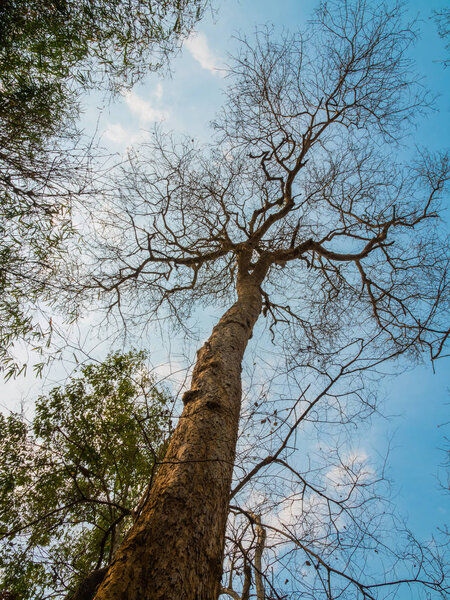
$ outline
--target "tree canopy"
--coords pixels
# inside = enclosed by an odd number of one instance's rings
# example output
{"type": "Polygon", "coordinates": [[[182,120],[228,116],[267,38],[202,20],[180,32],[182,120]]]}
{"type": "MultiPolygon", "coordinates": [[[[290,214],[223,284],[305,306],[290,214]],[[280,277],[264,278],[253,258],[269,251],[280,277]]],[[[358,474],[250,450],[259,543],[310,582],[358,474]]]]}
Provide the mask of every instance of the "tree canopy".
{"type": "Polygon", "coordinates": [[[73,112],[77,89],[74,84],[84,88],[100,87],[118,91],[132,85],[150,71],[168,67],[168,60],[201,17],[206,4],[203,0],[163,1],[151,2],[140,0],[126,2],[122,0],[104,1],[42,0],[6,0],[0,9],[0,80],[1,84],[0,107],[3,132],[26,146],[60,134],[63,117],[73,112]]]}
{"type": "Polygon", "coordinates": [[[170,407],[168,396],[156,388],[146,368],[144,353],[130,352],[126,354],[110,354],[103,363],[85,365],[62,387],[57,387],[37,400],[35,416],[30,424],[23,415],[0,416],[0,568],[1,574],[0,591],[21,599],[56,598],[71,597],[80,582],[85,580],[91,572],[109,565],[115,552],[139,509],[139,504],[150,481],[169,431],[170,407]]]}
{"type": "Polygon", "coordinates": [[[375,339],[383,357],[427,349],[432,357],[438,356],[447,333],[445,314],[447,290],[448,246],[440,209],[449,170],[448,156],[398,150],[398,144],[418,116],[429,109],[429,98],[413,71],[406,54],[415,37],[413,30],[403,26],[399,8],[379,9],[363,3],[323,4],[316,14],[313,36],[289,35],[275,41],[270,31],[263,30],[253,40],[242,40],[241,51],[230,68],[227,104],[215,122],[216,141],[206,146],[156,130],[152,141],[130,156],[129,164],[113,184],[103,212],[95,211],[100,235],[88,240],[91,258],[78,289],[101,294],[107,307],[119,309],[125,320],[167,312],[181,323],[197,301],[223,305],[233,300],[241,270],[261,282],[266,318],[286,339],[314,361],[345,339],[375,339]]]}
{"type": "Polygon", "coordinates": [[[63,252],[63,241],[72,234],[71,211],[74,200],[82,201],[83,193],[92,193],[92,174],[89,168],[89,142],[82,142],[77,126],[83,92],[95,88],[114,93],[130,87],[146,73],[168,67],[169,59],[202,16],[207,3],[203,0],[137,1],[7,0],[0,5],[0,345],[0,359],[7,375],[17,374],[20,369],[9,350],[16,339],[25,339],[37,347],[50,331],[47,323],[32,311],[39,299],[48,300],[51,295],[50,281],[63,252]]]}

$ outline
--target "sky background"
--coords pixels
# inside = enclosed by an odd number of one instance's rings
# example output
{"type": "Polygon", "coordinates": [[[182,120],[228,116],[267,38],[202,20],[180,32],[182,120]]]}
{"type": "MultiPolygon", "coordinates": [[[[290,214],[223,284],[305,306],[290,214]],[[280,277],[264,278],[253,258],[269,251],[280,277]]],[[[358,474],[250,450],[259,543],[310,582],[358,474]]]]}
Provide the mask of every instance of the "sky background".
{"type": "MultiPolygon", "coordinates": [[[[226,80],[224,68],[228,54],[236,48],[237,43],[233,36],[252,33],[256,27],[267,23],[291,30],[304,26],[317,2],[309,0],[228,0],[216,3],[216,12],[207,13],[172,64],[172,76],[163,78],[153,74],[130,92],[105,106],[102,98],[91,96],[85,108],[82,124],[88,134],[96,128],[104,145],[111,151],[123,155],[129,147],[147,140],[155,123],[161,122],[165,128],[205,141],[209,139],[209,124],[222,104],[226,80]]],[[[392,478],[399,508],[419,537],[428,538],[449,519],[449,499],[439,487],[438,476],[444,472],[438,465],[444,461],[445,434],[450,437],[448,384],[449,360],[440,360],[435,365],[435,371],[426,363],[386,381],[382,390],[385,400],[385,413],[389,419],[379,418],[355,440],[355,445],[370,458],[384,453],[389,441],[391,449],[388,474],[392,478]]],[[[421,121],[414,142],[435,150],[444,148],[449,138],[449,98],[448,91],[450,68],[445,69],[440,61],[445,57],[444,42],[439,38],[434,22],[430,19],[432,11],[449,6],[443,1],[409,0],[407,4],[411,16],[418,14],[421,37],[414,52],[419,71],[424,74],[424,82],[439,96],[436,102],[437,110],[428,119],[421,121]]],[[[2,386],[0,390],[1,406],[4,410],[15,408],[22,399],[30,407],[42,384],[30,375],[2,386]]],[[[176,370],[183,365],[183,349],[172,339],[169,351],[152,348],[152,364],[167,363],[169,353],[173,364],[160,367],[159,374],[176,370]]],[[[97,341],[88,340],[87,345],[92,353],[100,356],[108,346],[108,342],[95,349],[97,341]]],[[[61,368],[44,380],[46,386],[63,379],[61,368]]],[[[206,335],[214,316],[210,314],[203,325],[202,335],[206,335]]],[[[397,598],[410,598],[409,594],[397,598]]]]}

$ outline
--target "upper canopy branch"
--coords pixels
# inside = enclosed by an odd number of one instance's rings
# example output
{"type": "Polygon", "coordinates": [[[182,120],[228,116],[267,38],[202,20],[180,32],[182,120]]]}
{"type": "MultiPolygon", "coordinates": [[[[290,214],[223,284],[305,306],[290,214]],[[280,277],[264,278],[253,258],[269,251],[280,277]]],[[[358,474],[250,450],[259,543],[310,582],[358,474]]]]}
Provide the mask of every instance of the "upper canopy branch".
{"type": "Polygon", "coordinates": [[[390,356],[424,342],[428,335],[439,348],[443,332],[441,306],[449,288],[446,259],[447,246],[439,233],[438,208],[450,170],[447,158],[422,154],[416,162],[400,164],[396,145],[389,145],[402,134],[401,126],[428,104],[405,55],[414,33],[402,23],[402,9],[352,1],[322,4],[309,36],[282,35],[274,39],[268,29],[257,34],[253,43],[243,39],[241,51],[230,70],[231,83],[226,106],[214,125],[220,137],[201,148],[190,138],[178,140],[157,128],[145,152],[132,153],[106,204],[98,235],[88,250],[96,255],[88,281],[79,286],[86,290],[100,289],[108,308],[127,305],[130,314],[148,317],[163,308],[181,324],[196,300],[223,305],[234,300],[239,277],[249,277],[264,289],[266,307],[285,307],[282,318],[274,318],[278,330],[297,328],[313,348],[324,338],[344,335],[342,314],[349,315],[349,324],[367,322],[386,335],[386,351],[390,356]]]}
{"type": "Polygon", "coordinates": [[[348,262],[352,261],[357,262],[363,259],[369,255],[371,251],[381,246],[386,239],[388,231],[393,222],[389,222],[384,225],[381,232],[368,241],[364,248],[360,252],[352,253],[343,253],[330,250],[324,247],[321,243],[311,239],[305,241],[293,248],[289,248],[285,250],[278,250],[264,254],[264,260],[268,260],[272,263],[282,264],[295,259],[303,257],[301,256],[309,251],[315,252],[319,255],[334,261],[339,261],[348,262]]]}

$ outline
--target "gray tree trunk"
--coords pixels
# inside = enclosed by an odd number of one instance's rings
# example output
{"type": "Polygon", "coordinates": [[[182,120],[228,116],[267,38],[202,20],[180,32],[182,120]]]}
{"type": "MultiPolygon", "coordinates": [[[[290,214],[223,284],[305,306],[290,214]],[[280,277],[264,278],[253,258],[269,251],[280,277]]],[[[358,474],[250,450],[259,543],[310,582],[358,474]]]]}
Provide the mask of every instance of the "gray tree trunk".
{"type": "Polygon", "coordinates": [[[243,355],[261,309],[261,294],[258,281],[249,276],[240,276],[238,283],[238,299],[215,326],[209,339],[199,351],[193,374],[191,389],[184,396],[185,407],[164,459],[158,470],[148,498],[136,522],[119,550],[94,599],[103,600],[215,600],[219,594],[229,496],[236,448],[241,400],[241,367],[243,355]]]}

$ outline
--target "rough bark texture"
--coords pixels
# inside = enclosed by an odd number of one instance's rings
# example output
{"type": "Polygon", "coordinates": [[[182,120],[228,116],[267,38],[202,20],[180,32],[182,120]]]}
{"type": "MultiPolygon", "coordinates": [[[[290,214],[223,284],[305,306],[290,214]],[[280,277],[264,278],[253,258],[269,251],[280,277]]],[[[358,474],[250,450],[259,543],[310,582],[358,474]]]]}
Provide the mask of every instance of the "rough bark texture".
{"type": "Polygon", "coordinates": [[[199,351],[193,374],[191,390],[184,395],[185,408],[141,513],[118,553],[103,583],[94,597],[98,600],[215,600],[219,594],[228,503],[236,447],[241,399],[241,365],[244,352],[261,309],[261,295],[258,281],[246,275],[238,280],[238,300],[223,316],[213,330],[209,339],[199,351]]]}
{"type": "Polygon", "coordinates": [[[66,600],[92,600],[98,587],[103,580],[105,576],[107,571],[107,567],[102,568],[94,570],[81,582],[76,591],[73,595],[69,595],[66,600]]]}

